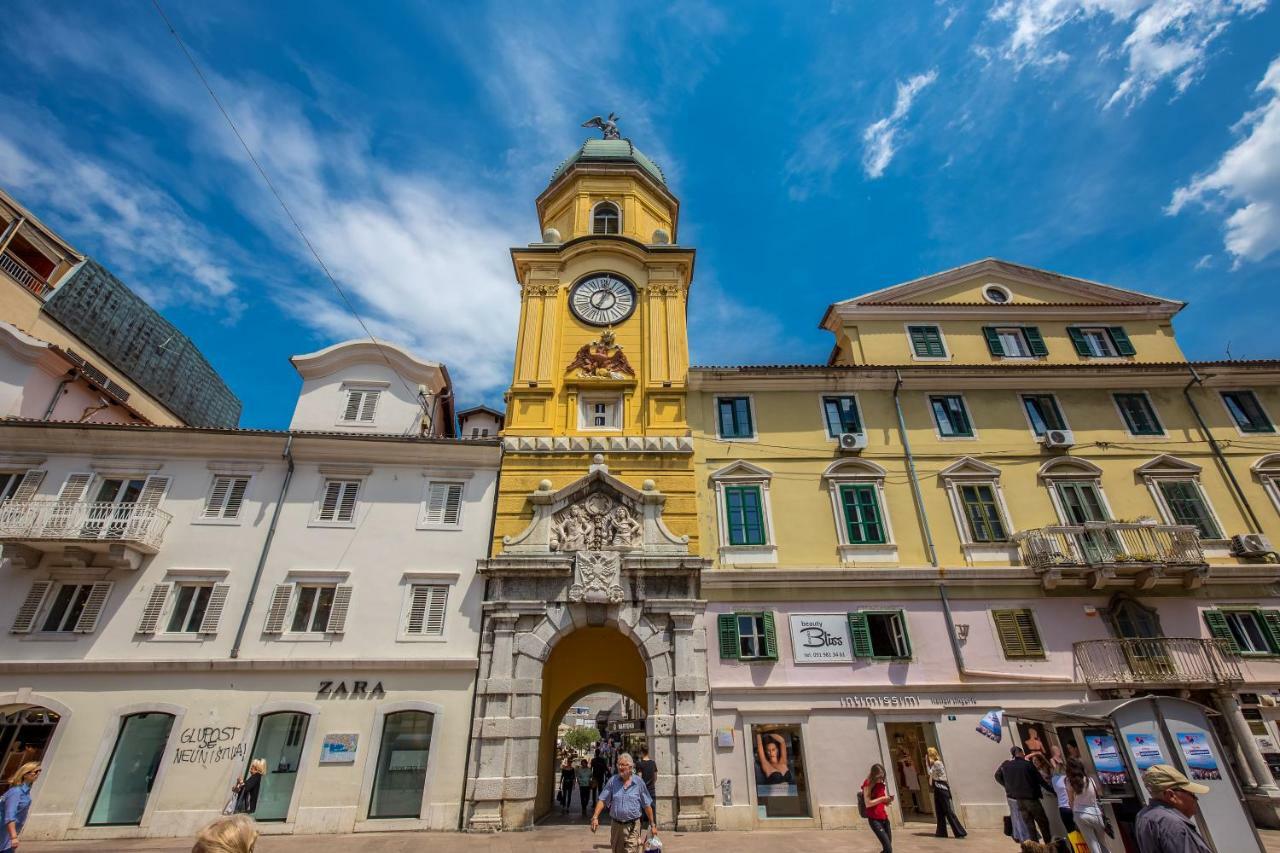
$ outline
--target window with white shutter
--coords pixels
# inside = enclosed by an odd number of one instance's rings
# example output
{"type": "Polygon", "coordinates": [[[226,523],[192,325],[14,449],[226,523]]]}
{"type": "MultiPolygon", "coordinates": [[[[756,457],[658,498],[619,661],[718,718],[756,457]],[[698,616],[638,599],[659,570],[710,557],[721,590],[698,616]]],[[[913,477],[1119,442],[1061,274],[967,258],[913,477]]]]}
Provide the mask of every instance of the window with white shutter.
{"type": "Polygon", "coordinates": [[[233,520],[239,518],[250,478],[246,476],[234,476],[218,475],[213,478],[210,491],[201,515],[202,519],[214,519],[233,520]]]}
{"type": "Polygon", "coordinates": [[[45,599],[53,586],[53,581],[34,581],[18,612],[11,629],[11,633],[30,633],[33,629],[45,599]]]}
{"type": "Polygon", "coordinates": [[[361,480],[325,479],[317,515],[317,521],[336,523],[350,523],[354,519],[356,503],[361,480]]]}
{"type": "Polygon", "coordinates": [[[149,635],[155,633],[172,585],[168,583],[157,583],[153,587],[143,610],[136,633],[149,635]]]}
{"type": "MultiPolygon", "coordinates": [[[[95,582],[91,583],[59,583],[51,594],[47,594],[48,604],[40,618],[39,631],[53,633],[91,633],[95,630],[99,617],[113,586],[113,582],[95,582]]],[[[33,603],[31,597],[26,604],[33,603]]]]}
{"type": "Polygon", "coordinates": [[[433,481],[428,484],[423,524],[435,526],[459,527],[461,521],[462,501],[464,484],[457,482],[443,482],[433,481]]]}
{"type": "Polygon", "coordinates": [[[445,585],[414,584],[411,589],[410,605],[406,629],[406,633],[415,636],[443,636],[444,622],[449,587],[445,585]]]}
{"type": "Polygon", "coordinates": [[[374,422],[377,404],[381,393],[380,390],[367,389],[345,388],[346,398],[342,414],[342,421],[350,423],[363,424],[370,424],[374,422]]]}
{"type": "Polygon", "coordinates": [[[31,501],[35,496],[46,472],[39,469],[11,472],[0,472],[0,502],[11,500],[22,502],[31,501]]]}

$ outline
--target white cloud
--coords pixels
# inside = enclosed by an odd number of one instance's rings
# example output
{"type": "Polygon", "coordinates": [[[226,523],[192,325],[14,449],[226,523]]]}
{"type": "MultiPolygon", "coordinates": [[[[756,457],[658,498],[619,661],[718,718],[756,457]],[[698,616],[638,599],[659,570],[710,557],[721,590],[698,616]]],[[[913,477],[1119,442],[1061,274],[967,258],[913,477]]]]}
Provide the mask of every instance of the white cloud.
{"type": "Polygon", "coordinates": [[[1179,214],[1188,204],[1198,203],[1207,209],[1226,213],[1224,245],[1237,267],[1245,261],[1259,261],[1280,249],[1280,57],[1276,57],[1255,90],[1267,98],[1266,103],[1244,115],[1235,127],[1242,138],[1224,153],[1214,168],[1174,192],[1166,212],[1171,215],[1179,214]]]}
{"type": "Polygon", "coordinates": [[[1124,77],[1104,101],[1107,107],[1123,102],[1133,105],[1142,101],[1166,79],[1170,79],[1177,94],[1186,90],[1202,73],[1212,42],[1237,18],[1251,15],[1265,8],[1268,0],[998,0],[987,17],[1010,28],[1000,53],[1017,66],[1062,64],[1070,60],[1070,55],[1055,43],[1054,34],[1071,24],[1099,20],[1126,31],[1117,51],[1110,43],[1099,52],[1104,59],[1117,52],[1124,55],[1126,66],[1124,77]]]}
{"type": "Polygon", "coordinates": [[[864,151],[862,160],[863,168],[869,178],[874,179],[881,177],[896,153],[896,137],[916,97],[937,79],[937,69],[916,75],[898,83],[895,105],[890,115],[871,124],[863,132],[864,151]]]}

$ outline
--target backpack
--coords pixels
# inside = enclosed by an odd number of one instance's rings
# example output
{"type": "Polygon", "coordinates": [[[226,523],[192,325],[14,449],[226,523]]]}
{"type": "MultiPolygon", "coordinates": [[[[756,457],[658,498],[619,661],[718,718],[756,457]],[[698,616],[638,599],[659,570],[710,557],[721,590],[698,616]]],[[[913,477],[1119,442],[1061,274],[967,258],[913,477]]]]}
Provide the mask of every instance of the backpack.
{"type": "Polygon", "coordinates": [[[868,816],[865,792],[865,786],[857,792],[857,804],[859,816],[866,819],[868,816]]]}

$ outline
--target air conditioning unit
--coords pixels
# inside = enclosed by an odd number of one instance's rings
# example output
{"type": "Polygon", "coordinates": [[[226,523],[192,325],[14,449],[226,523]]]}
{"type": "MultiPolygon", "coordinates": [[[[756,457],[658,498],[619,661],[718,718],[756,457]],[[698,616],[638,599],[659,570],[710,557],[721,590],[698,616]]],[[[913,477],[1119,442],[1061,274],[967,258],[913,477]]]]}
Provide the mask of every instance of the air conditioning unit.
{"type": "Polygon", "coordinates": [[[1049,429],[1044,436],[1044,446],[1047,448],[1069,448],[1075,444],[1073,432],[1069,430],[1059,429],[1049,429]]]}
{"type": "Polygon", "coordinates": [[[1265,556],[1274,552],[1275,550],[1267,537],[1261,534],[1238,534],[1231,537],[1231,553],[1236,556],[1253,557],[1265,556]]]}
{"type": "Polygon", "coordinates": [[[845,452],[855,452],[863,450],[867,447],[867,438],[865,433],[844,433],[839,436],[838,442],[840,451],[845,452]]]}

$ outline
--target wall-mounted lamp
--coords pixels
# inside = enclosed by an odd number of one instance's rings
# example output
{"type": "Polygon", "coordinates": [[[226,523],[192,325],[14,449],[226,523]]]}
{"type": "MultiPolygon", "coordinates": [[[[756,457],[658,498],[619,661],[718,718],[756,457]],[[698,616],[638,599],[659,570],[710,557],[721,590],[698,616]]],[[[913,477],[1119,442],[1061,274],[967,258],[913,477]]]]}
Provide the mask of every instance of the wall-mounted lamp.
{"type": "Polygon", "coordinates": [[[965,623],[957,623],[955,627],[957,639],[962,642],[967,641],[970,629],[970,625],[965,623]]]}

